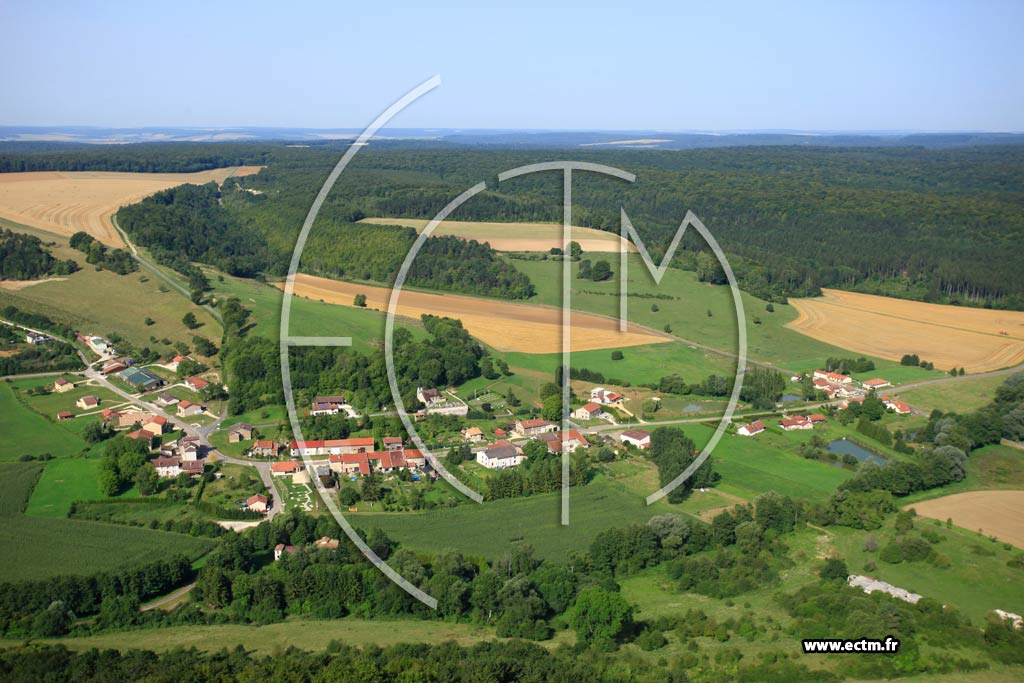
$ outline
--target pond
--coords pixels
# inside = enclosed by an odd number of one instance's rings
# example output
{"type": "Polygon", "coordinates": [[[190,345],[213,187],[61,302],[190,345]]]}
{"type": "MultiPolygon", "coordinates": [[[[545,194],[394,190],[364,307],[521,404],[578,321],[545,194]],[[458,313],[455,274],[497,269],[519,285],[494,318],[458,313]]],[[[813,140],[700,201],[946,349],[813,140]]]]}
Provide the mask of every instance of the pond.
{"type": "Polygon", "coordinates": [[[781,402],[790,402],[803,400],[802,396],[791,394],[784,394],[781,398],[781,402]]]}
{"type": "Polygon", "coordinates": [[[829,443],[828,450],[839,455],[851,455],[861,462],[869,461],[881,465],[885,464],[886,460],[856,444],[845,439],[838,439],[829,443]]]}
{"type": "Polygon", "coordinates": [[[685,406],[681,409],[681,412],[686,413],[693,413],[700,412],[703,408],[701,405],[692,403],[685,406]]]}

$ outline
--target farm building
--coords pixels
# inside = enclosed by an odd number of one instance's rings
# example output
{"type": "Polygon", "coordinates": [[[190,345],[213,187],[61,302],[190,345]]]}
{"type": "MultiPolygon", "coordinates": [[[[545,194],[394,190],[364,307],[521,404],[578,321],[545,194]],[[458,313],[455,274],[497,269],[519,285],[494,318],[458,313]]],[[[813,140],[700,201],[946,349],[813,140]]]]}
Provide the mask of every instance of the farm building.
{"type": "Polygon", "coordinates": [[[59,421],[71,420],[74,416],[71,412],[66,411],[62,411],[57,413],[56,418],[59,421]]]}
{"type": "Polygon", "coordinates": [[[125,370],[130,366],[119,360],[110,360],[103,365],[101,371],[104,375],[108,375],[121,372],[125,370]]]}
{"type": "Polygon", "coordinates": [[[622,394],[620,393],[608,390],[602,387],[596,387],[591,392],[591,401],[601,405],[612,405],[621,404],[624,398],[622,394]]]}
{"type": "Polygon", "coordinates": [[[74,384],[66,379],[62,377],[54,381],[53,388],[54,392],[63,393],[70,391],[74,389],[74,384]]]}
{"type": "Polygon", "coordinates": [[[276,476],[292,474],[303,469],[303,463],[298,461],[280,461],[271,463],[271,473],[276,476]]]}
{"type": "Polygon", "coordinates": [[[515,424],[514,431],[521,436],[535,436],[544,433],[558,431],[560,426],[543,419],[537,418],[536,419],[524,420],[518,419],[515,424]]]}
{"type": "Polygon", "coordinates": [[[912,411],[911,407],[903,401],[891,399],[887,397],[883,397],[882,400],[887,409],[901,415],[910,414],[912,411]]]}
{"type": "Polygon", "coordinates": [[[100,400],[97,396],[83,396],[76,401],[76,406],[84,410],[95,408],[99,406],[100,400]]]}
{"type": "Polygon", "coordinates": [[[603,412],[602,408],[598,403],[590,402],[573,411],[573,416],[575,419],[586,420],[591,420],[599,418],[603,412]]]}
{"type": "Polygon", "coordinates": [[[808,417],[801,415],[796,415],[790,418],[785,418],[779,421],[779,425],[784,431],[803,430],[808,430],[813,429],[814,424],[808,417]]]}
{"type": "Polygon", "coordinates": [[[848,384],[853,381],[851,377],[843,374],[824,370],[815,370],[813,374],[813,378],[818,379],[822,379],[829,383],[840,384],[848,384]]]}
{"type": "Polygon", "coordinates": [[[119,377],[136,389],[144,391],[148,391],[159,387],[164,384],[164,380],[160,377],[150,371],[143,368],[130,367],[118,373],[119,377]]]}
{"type": "Polygon", "coordinates": [[[329,415],[337,415],[341,410],[340,405],[336,404],[321,402],[315,402],[311,405],[310,414],[314,416],[329,415]]]}
{"type": "Polygon", "coordinates": [[[549,452],[554,453],[560,453],[564,450],[570,453],[581,447],[588,447],[589,443],[584,436],[574,429],[572,429],[558,433],[545,433],[538,436],[537,439],[547,444],[549,452]]]}
{"type": "Polygon", "coordinates": [[[479,464],[489,469],[503,469],[519,465],[523,461],[524,457],[521,449],[508,441],[498,441],[486,449],[477,453],[476,459],[479,464]]]}
{"type": "Polygon", "coordinates": [[[875,389],[875,390],[888,387],[893,387],[892,383],[887,380],[879,378],[864,381],[863,385],[867,390],[875,389]]]}
{"type": "Polygon", "coordinates": [[[49,342],[52,338],[45,335],[36,333],[31,331],[26,333],[26,342],[33,345],[37,345],[49,342]]]}
{"type": "Polygon", "coordinates": [[[252,440],[254,433],[254,428],[251,424],[245,423],[238,423],[228,428],[228,437],[229,443],[236,443],[245,440],[252,440]]]}
{"type": "Polygon", "coordinates": [[[646,431],[637,429],[631,429],[623,432],[619,437],[621,442],[625,445],[631,445],[643,449],[649,448],[650,444],[650,433],[646,431]]]}
{"type": "Polygon", "coordinates": [[[764,431],[766,427],[762,421],[758,420],[742,426],[737,429],[737,433],[742,436],[753,436],[764,431]]]}
{"type": "Polygon", "coordinates": [[[170,394],[164,392],[157,395],[156,399],[154,401],[156,404],[165,407],[175,405],[180,402],[177,398],[170,394]]]}

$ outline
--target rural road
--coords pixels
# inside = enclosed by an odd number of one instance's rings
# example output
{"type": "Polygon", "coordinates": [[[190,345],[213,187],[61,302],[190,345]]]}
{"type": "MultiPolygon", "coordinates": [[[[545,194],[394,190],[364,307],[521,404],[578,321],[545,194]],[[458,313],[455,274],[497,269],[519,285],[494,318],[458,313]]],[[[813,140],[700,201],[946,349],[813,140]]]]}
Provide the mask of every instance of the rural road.
{"type": "Polygon", "coordinates": [[[174,591],[161,598],[140,607],[140,611],[144,612],[159,608],[179,598],[192,590],[197,585],[193,582],[174,591]]]}

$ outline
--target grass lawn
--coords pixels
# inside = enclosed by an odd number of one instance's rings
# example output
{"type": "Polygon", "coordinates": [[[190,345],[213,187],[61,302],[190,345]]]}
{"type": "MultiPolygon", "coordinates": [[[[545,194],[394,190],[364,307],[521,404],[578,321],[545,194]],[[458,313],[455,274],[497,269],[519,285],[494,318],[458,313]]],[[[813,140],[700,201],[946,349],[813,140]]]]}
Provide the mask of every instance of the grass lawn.
{"type": "Polygon", "coordinates": [[[11,383],[3,382],[0,386],[0,460],[14,460],[24,454],[36,455],[46,453],[59,457],[79,452],[86,447],[85,443],[76,433],[30,409],[19,400],[11,383]]]}
{"type": "Polygon", "coordinates": [[[236,501],[264,491],[264,487],[261,480],[253,468],[229,463],[220,463],[218,470],[223,476],[207,484],[203,492],[202,500],[213,505],[225,507],[237,507],[236,501]]]}
{"type": "MultiPolygon", "coordinates": [[[[103,387],[94,385],[85,384],[80,377],[68,377],[77,384],[73,390],[62,393],[53,392],[43,395],[33,395],[26,393],[21,394],[22,398],[32,409],[46,417],[52,417],[62,411],[69,411],[77,416],[85,413],[99,413],[104,408],[125,403],[123,398],[103,387]],[[100,407],[83,410],[76,405],[76,401],[85,396],[97,396],[100,400],[100,407]]],[[[20,381],[14,381],[14,387],[21,391],[35,384],[25,384],[20,381]]],[[[95,419],[100,419],[98,414],[95,419]]]]}
{"type": "Polygon", "coordinates": [[[196,559],[215,545],[213,540],[154,530],[77,520],[27,516],[20,512],[28,501],[41,467],[40,463],[0,463],[0,517],[0,542],[6,550],[0,557],[0,576],[9,581],[36,579],[71,573],[86,574],[117,569],[179,554],[196,559]]]}
{"type": "Polygon", "coordinates": [[[994,444],[972,451],[968,459],[967,476],[964,480],[943,487],[932,489],[908,496],[898,501],[903,504],[969,491],[994,489],[1011,490],[1024,490],[1024,451],[1009,446],[994,444]]]}

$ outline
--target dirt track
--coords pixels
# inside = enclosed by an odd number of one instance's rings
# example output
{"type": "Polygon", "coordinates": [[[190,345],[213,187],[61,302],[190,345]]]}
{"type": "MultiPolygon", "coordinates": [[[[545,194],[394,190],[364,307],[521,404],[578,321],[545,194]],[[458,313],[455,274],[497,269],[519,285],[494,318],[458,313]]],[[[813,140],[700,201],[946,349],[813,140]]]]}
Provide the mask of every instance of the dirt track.
{"type": "Polygon", "coordinates": [[[789,300],[800,316],[786,326],[810,337],[856,352],[898,361],[904,354],[917,354],[923,360],[932,361],[939,370],[963,366],[969,373],[979,373],[1024,363],[1024,312],[991,310],[932,304],[835,290],[823,290],[825,295],[819,298],[789,300]]]}
{"type": "MultiPolygon", "coordinates": [[[[556,308],[455,295],[427,293],[406,290],[401,293],[397,312],[401,316],[418,319],[423,313],[458,318],[472,335],[498,350],[532,353],[555,353],[561,351],[561,310],[556,308]]],[[[625,333],[619,333],[617,320],[578,312],[572,312],[572,351],[618,348],[671,341],[668,337],[633,326],[625,333]]],[[[355,294],[366,294],[368,308],[386,311],[390,292],[388,288],[338,281],[299,273],[296,278],[295,295],[336,304],[352,306],[355,294]]]]}

